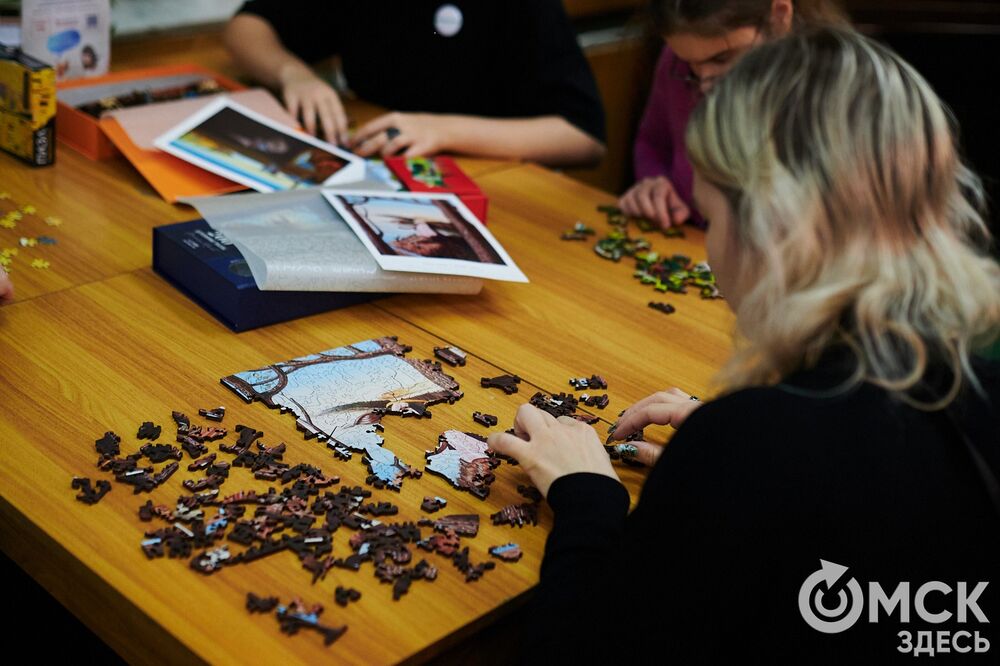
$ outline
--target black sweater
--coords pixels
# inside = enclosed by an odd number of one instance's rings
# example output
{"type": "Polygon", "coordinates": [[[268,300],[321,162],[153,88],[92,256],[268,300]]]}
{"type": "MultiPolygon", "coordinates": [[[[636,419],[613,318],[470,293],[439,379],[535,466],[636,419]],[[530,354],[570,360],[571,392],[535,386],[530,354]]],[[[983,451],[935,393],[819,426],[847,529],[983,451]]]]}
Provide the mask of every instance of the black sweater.
{"type": "MultiPolygon", "coordinates": [[[[555,516],[531,612],[526,657],[533,662],[646,662],[881,663],[895,658],[913,661],[912,653],[900,654],[901,631],[909,631],[916,646],[921,631],[979,632],[991,645],[976,661],[994,660],[1000,650],[1000,517],[958,428],[987,461],[987,479],[1000,469],[1000,363],[976,365],[988,401],[965,392],[954,415],[916,410],[869,383],[843,393],[829,390],[843,382],[842,366],[827,363],[774,387],[744,389],[703,405],[682,425],[647,478],[636,509],[628,516],[629,495],[621,484],[601,475],[575,474],[556,480],[547,497],[555,516]],[[870,624],[868,601],[853,626],[839,633],[822,633],[807,625],[799,608],[800,587],[821,567],[820,559],[847,567],[847,572],[830,568],[849,601],[858,590],[867,601],[870,581],[878,581],[888,597],[902,580],[910,582],[909,623],[900,623],[900,609],[870,624]],[[926,596],[926,612],[952,611],[950,621],[931,624],[917,616],[913,599],[919,587],[930,580],[951,585],[951,593],[932,592],[926,596]],[[981,623],[971,610],[960,624],[956,614],[959,581],[971,597],[978,582],[989,581],[976,603],[991,624],[981,623]]],[[[835,610],[842,599],[832,594],[819,599],[824,608],[835,610]]],[[[957,648],[975,647],[973,636],[958,635],[957,648]]]]}

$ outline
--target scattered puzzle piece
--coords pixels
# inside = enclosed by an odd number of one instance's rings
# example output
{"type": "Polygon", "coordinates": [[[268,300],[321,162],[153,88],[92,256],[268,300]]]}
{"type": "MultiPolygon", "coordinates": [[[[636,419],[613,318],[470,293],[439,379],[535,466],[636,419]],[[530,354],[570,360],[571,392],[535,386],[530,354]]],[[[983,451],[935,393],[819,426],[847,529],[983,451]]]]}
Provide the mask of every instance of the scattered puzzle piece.
{"type": "Polygon", "coordinates": [[[447,505],[447,500],[443,498],[435,496],[436,497],[431,497],[425,496],[421,505],[422,510],[428,513],[433,513],[443,508],[447,505]]]}
{"type": "Polygon", "coordinates": [[[568,383],[576,390],[584,390],[591,389],[606,390],[608,387],[606,380],[600,376],[595,374],[588,378],[571,378],[568,383]]]}
{"type": "Polygon", "coordinates": [[[91,505],[95,504],[101,500],[111,489],[111,484],[106,480],[98,480],[95,488],[91,479],[80,477],[74,477],[71,485],[73,489],[78,489],[82,492],[76,496],[76,499],[86,504],[91,505]]]}
{"type": "Polygon", "coordinates": [[[250,591],[247,595],[246,607],[249,612],[254,613],[266,613],[272,611],[278,604],[278,599],[275,597],[267,597],[265,598],[259,597],[250,591]]]}
{"type": "Polygon", "coordinates": [[[158,439],[161,433],[161,426],[155,425],[149,421],[145,421],[140,426],[135,437],[141,440],[143,439],[154,440],[158,439]]]}
{"type": "Polygon", "coordinates": [[[516,562],[520,560],[523,554],[518,544],[514,543],[509,543],[495,546],[489,548],[490,555],[506,562],[516,562]]]}
{"type": "Polygon", "coordinates": [[[473,420],[487,427],[492,427],[498,425],[498,418],[494,415],[486,414],[475,410],[472,415],[473,420]]]}
{"type": "Polygon", "coordinates": [[[499,511],[491,515],[491,519],[494,525],[498,525],[507,524],[512,526],[521,527],[525,524],[537,525],[538,521],[538,505],[534,503],[523,503],[519,504],[506,505],[499,511]]]}
{"type": "Polygon", "coordinates": [[[361,597],[361,592],[353,588],[346,588],[342,586],[337,586],[335,593],[335,600],[338,605],[345,607],[347,606],[349,602],[357,602],[361,597]]]}
{"type": "Polygon", "coordinates": [[[466,582],[472,582],[478,580],[487,571],[495,568],[495,562],[485,562],[478,564],[471,563],[469,556],[469,548],[465,547],[460,552],[453,554],[453,563],[458,570],[465,574],[466,582]]]}
{"type": "Polygon", "coordinates": [[[95,441],[95,446],[98,453],[103,456],[114,457],[120,455],[120,444],[121,438],[114,432],[108,431],[99,439],[95,441]]]}
{"type": "Polygon", "coordinates": [[[676,311],[675,307],[667,303],[661,302],[656,302],[650,301],[648,305],[651,309],[657,310],[665,314],[672,314],[676,311]]]}
{"type": "Polygon", "coordinates": [[[417,523],[423,526],[432,526],[436,532],[446,533],[452,531],[459,536],[476,537],[479,527],[479,514],[465,514],[463,515],[453,515],[445,516],[435,520],[423,519],[417,523]]]}
{"type": "Polygon", "coordinates": [[[222,421],[225,415],[225,406],[220,406],[213,409],[199,409],[199,415],[204,417],[210,420],[218,422],[222,421]]]}
{"type": "Polygon", "coordinates": [[[521,382],[521,378],[516,375],[502,375],[494,378],[481,378],[481,386],[485,388],[498,388],[502,390],[507,394],[514,394],[518,392],[518,386],[521,382]]]}
{"type": "Polygon", "coordinates": [[[51,265],[49,261],[41,259],[34,259],[31,263],[31,268],[43,270],[50,268],[51,265]]]}
{"type": "Polygon", "coordinates": [[[438,358],[452,366],[465,366],[467,361],[467,354],[462,350],[454,346],[446,347],[434,347],[434,355],[438,358]]]}
{"type": "Polygon", "coordinates": [[[48,226],[57,227],[62,226],[62,220],[57,217],[50,216],[45,218],[45,222],[48,226]]]}

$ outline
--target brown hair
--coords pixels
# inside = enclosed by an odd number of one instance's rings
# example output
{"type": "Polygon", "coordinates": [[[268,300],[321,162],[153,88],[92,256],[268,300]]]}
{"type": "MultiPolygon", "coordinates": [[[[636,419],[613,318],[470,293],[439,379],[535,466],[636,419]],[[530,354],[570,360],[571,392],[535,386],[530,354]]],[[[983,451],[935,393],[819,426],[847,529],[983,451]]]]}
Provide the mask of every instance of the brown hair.
{"type": "MultiPolygon", "coordinates": [[[[666,35],[687,32],[703,35],[718,35],[740,27],[762,25],[769,19],[772,4],[771,0],[653,0],[649,8],[654,27],[659,34],[666,35]]],[[[834,0],[793,0],[795,27],[846,24],[846,17],[834,0]]]]}

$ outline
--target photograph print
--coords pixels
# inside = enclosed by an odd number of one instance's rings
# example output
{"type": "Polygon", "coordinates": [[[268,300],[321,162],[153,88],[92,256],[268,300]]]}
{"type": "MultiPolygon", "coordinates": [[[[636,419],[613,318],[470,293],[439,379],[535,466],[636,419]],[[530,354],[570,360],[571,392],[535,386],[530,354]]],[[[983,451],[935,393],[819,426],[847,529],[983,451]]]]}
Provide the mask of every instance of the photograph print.
{"type": "Polygon", "coordinates": [[[324,190],[324,195],[359,237],[384,270],[461,275],[506,281],[527,282],[526,278],[503,248],[455,195],[324,190]]]}
{"type": "Polygon", "coordinates": [[[157,147],[183,160],[262,192],[281,191],[361,180],[364,176],[364,161],[350,153],[302,133],[297,132],[228,99],[222,98],[191,116],[156,140],[157,147]]]}

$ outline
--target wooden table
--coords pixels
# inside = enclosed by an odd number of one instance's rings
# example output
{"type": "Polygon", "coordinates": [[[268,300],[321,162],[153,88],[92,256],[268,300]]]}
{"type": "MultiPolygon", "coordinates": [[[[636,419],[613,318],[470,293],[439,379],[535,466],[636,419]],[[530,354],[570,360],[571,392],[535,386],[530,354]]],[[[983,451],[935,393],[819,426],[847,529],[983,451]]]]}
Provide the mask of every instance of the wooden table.
{"type": "MultiPolygon", "coordinates": [[[[394,335],[414,347],[411,357],[427,358],[435,345],[454,342],[471,353],[468,366],[451,371],[467,393],[459,403],[434,407],[432,420],[386,418],[386,446],[417,467],[440,433],[449,428],[486,432],[469,418],[474,409],[493,413],[507,428],[517,407],[536,390],[567,391],[569,377],[599,372],[610,381],[608,417],[633,400],[671,384],[702,394],[728,351],[731,319],[723,301],[701,301],[696,294],[666,298],[634,282],[627,259],[618,266],[594,256],[590,243],[561,242],[557,235],[579,219],[604,229],[594,207],[611,197],[535,166],[464,161],[490,198],[490,227],[532,281],[530,285],[490,283],[478,297],[398,297],[235,335],[150,271],[150,229],[156,225],[193,217],[191,210],[166,206],[123,161],[92,163],[63,148],[54,169],[30,170],[0,156],[0,189],[65,223],[52,229],[39,220],[23,220],[18,230],[0,229],[0,249],[16,236],[50,231],[59,243],[44,249],[53,266],[45,272],[19,262],[14,272],[19,302],[0,309],[0,370],[5,386],[0,411],[0,547],[123,656],[133,662],[294,663],[331,659],[349,664],[426,660],[502,613],[512,611],[535,583],[551,515],[544,507],[539,527],[514,528],[490,526],[488,515],[520,499],[514,488],[527,480],[520,468],[502,464],[487,502],[456,491],[438,476],[405,480],[400,494],[375,490],[374,499],[400,505],[400,520],[418,520],[423,495],[441,495],[450,502],[442,514],[477,512],[483,522],[478,537],[465,540],[476,562],[488,560],[487,547],[515,540],[526,553],[518,564],[501,563],[477,582],[467,584],[446,558],[414,550],[441,569],[436,583],[415,582],[408,596],[394,603],[389,586],[377,582],[368,563],[357,573],[335,569],[315,586],[290,552],[202,577],[181,560],[146,560],[138,546],[147,525],[135,513],[146,498],[119,484],[95,507],[76,502],[69,482],[74,475],[108,478],[95,468],[94,440],[110,429],[123,435],[123,452],[136,451],[135,428],[146,419],[172,429],[171,409],[196,415],[198,407],[227,406],[226,427],[245,422],[265,432],[267,443],[287,442],[286,462],[316,464],[348,485],[362,485],[367,472],[359,460],[336,461],[322,444],[302,439],[291,416],[241,402],[217,381],[227,374],[377,336],[394,335]],[[248,614],[243,607],[247,592],[322,603],[327,609],[320,621],[350,626],[346,635],[327,649],[316,634],[284,637],[271,616],[248,614]],[[525,378],[519,395],[478,388],[478,378],[513,371],[525,378]],[[338,583],[361,589],[363,599],[343,610],[332,601],[338,583]],[[649,299],[673,302],[679,311],[670,317],[645,307],[649,299]]],[[[703,258],[701,234],[690,231],[686,240],[654,240],[656,248],[703,258]]],[[[173,504],[190,472],[182,470],[150,495],[155,503],[173,504]]],[[[267,487],[243,470],[234,470],[221,492],[267,487]]],[[[643,471],[622,467],[621,475],[635,497],[643,471]]],[[[342,527],[334,536],[334,554],[346,555],[349,531],[342,527]]]]}

